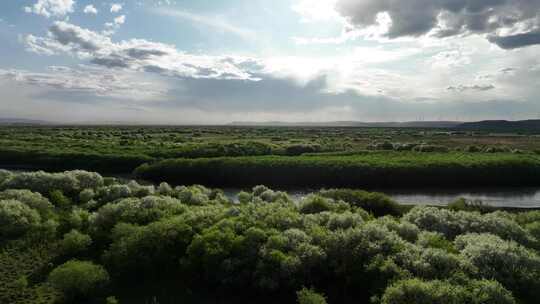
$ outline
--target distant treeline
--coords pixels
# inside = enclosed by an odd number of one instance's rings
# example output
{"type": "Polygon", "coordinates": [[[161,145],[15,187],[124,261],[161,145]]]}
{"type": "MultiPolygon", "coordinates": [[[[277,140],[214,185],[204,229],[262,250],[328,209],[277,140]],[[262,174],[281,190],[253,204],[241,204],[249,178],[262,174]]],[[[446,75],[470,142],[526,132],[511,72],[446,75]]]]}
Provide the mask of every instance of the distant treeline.
{"type": "Polygon", "coordinates": [[[540,156],[528,154],[494,153],[490,154],[478,153],[430,153],[398,152],[376,152],[364,154],[345,156],[315,156],[281,157],[277,156],[208,158],[196,159],[173,159],[140,166],[134,171],[137,177],[153,181],[167,181],[180,184],[201,184],[225,186],[249,186],[259,184],[283,187],[318,186],[331,187],[395,187],[456,186],[531,186],[540,184],[540,156]]]}
{"type": "Polygon", "coordinates": [[[156,160],[151,157],[143,155],[103,154],[88,152],[89,153],[77,152],[49,152],[28,151],[0,149],[0,166],[12,169],[38,169],[56,171],[71,170],[77,168],[87,170],[92,170],[107,173],[128,173],[136,167],[148,162],[156,160]]]}
{"type": "Polygon", "coordinates": [[[316,153],[324,150],[318,145],[301,144],[279,147],[257,142],[243,142],[241,143],[207,143],[182,146],[173,150],[156,148],[155,151],[111,151],[107,153],[96,151],[90,148],[82,151],[59,146],[57,150],[38,151],[26,148],[0,148],[0,167],[11,168],[24,168],[57,171],[80,169],[97,171],[105,173],[118,173],[129,174],[136,168],[145,163],[174,158],[202,158],[225,157],[253,156],[276,155],[296,156],[305,153],[316,153]]]}

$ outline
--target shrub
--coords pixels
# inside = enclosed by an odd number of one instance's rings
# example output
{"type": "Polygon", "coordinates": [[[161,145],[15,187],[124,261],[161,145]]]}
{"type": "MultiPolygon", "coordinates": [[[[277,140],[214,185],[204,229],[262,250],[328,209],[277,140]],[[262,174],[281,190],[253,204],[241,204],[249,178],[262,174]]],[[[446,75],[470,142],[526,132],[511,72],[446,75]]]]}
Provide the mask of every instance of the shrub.
{"type": "Polygon", "coordinates": [[[244,191],[242,191],[238,193],[237,198],[238,196],[238,201],[243,204],[246,204],[252,201],[252,195],[244,191]]]}
{"type": "Polygon", "coordinates": [[[527,301],[531,301],[540,297],[540,257],[534,252],[523,247],[512,241],[505,241],[495,235],[485,234],[469,234],[457,237],[455,243],[462,255],[468,259],[478,268],[481,275],[485,278],[493,278],[500,282],[507,288],[514,292],[516,296],[527,301]]]}
{"type": "Polygon", "coordinates": [[[481,201],[470,201],[463,198],[461,198],[449,204],[448,205],[448,209],[452,210],[453,211],[477,211],[483,213],[492,212],[496,209],[495,208],[488,205],[486,205],[481,201]]]}
{"type": "Polygon", "coordinates": [[[413,151],[418,152],[435,152],[444,153],[449,152],[449,150],[446,146],[436,145],[429,145],[424,144],[416,146],[413,149],[413,151]]]}
{"type": "Polygon", "coordinates": [[[0,170],[0,188],[2,188],[1,186],[3,182],[9,179],[13,174],[9,171],[1,169],[0,170]]]}
{"type": "Polygon", "coordinates": [[[442,233],[447,238],[452,239],[461,234],[473,232],[480,233],[491,233],[499,236],[504,239],[517,241],[523,244],[527,244],[531,241],[530,236],[527,232],[514,221],[503,213],[491,213],[484,215],[474,212],[469,212],[461,211],[455,212],[445,209],[430,207],[419,206],[414,208],[403,217],[404,220],[412,223],[424,230],[442,233]]]}
{"type": "Polygon", "coordinates": [[[65,234],[61,243],[61,249],[64,255],[71,256],[75,256],[82,253],[85,253],[89,248],[92,243],[92,239],[89,235],[83,234],[76,230],[73,230],[65,234]]]}
{"type": "Polygon", "coordinates": [[[431,304],[435,303],[440,304],[444,304],[467,303],[466,298],[463,296],[465,288],[440,281],[430,281],[426,282],[418,279],[411,279],[409,280],[400,281],[389,287],[385,291],[381,301],[382,304],[409,304],[413,303],[418,304],[431,304]]]}
{"type": "Polygon", "coordinates": [[[25,204],[31,208],[39,212],[42,218],[47,218],[51,216],[53,209],[53,205],[49,202],[47,198],[43,197],[41,194],[29,191],[30,190],[7,190],[0,193],[0,200],[16,200],[25,204]]]}
{"type": "Polygon", "coordinates": [[[37,211],[18,201],[14,200],[0,200],[0,239],[15,238],[22,236],[31,230],[38,227],[41,223],[41,217],[37,211]]]}
{"type": "Polygon", "coordinates": [[[96,232],[105,232],[109,231],[119,222],[132,223],[134,224],[145,225],[163,218],[180,214],[186,211],[187,207],[178,200],[170,197],[165,197],[149,196],[142,198],[127,198],[114,203],[109,203],[100,208],[91,220],[92,229],[96,232]]]}
{"type": "Polygon", "coordinates": [[[332,205],[334,202],[330,199],[316,195],[310,195],[303,199],[300,203],[300,212],[306,214],[321,213],[319,212],[328,211],[334,209],[332,205]]]}
{"type": "Polygon", "coordinates": [[[438,232],[422,231],[418,236],[417,244],[422,247],[427,248],[432,248],[441,249],[451,253],[456,253],[458,252],[455,248],[452,242],[446,239],[444,235],[438,232]]]}
{"type": "Polygon", "coordinates": [[[320,192],[321,196],[334,199],[335,200],[341,200],[372,213],[376,216],[395,215],[393,216],[401,215],[401,209],[399,205],[384,194],[379,193],[344,189],[333,189],[331,190],[324,190],[320,192]]]}
{"type": "Polygon", "coordinates": [[[90,189],[85,189],[79,193],[79,202],[82,204],[86,204],[92,200],[93,200],[96,195],[94,190],[90,189]]]}
{"type": "Polygon", "coordinates": [[[113,230],[113,241],[108,252],[104,256],[107,263],[119,275],[127,275],[139,274],[142,272],[146,275],[153,275],[156,277],[162,277],[178,269],[178,260],[185,255],[186,248],[191,242],[193,235],[192,229],[185,221],[184,217],[175,217],[158,221],[142,227],[120,223],[113,230]]]}
{"type": "Polygon", "coordinates": [[[285,150],[286,155],[292,156],[296,156],[301,155],[305,153],[313,153],[322,151],[321,146],[317,145],[290,145],[292,146],[287,146],[285,150]]]}
{"type": "Polygon", "coordinates": [[[36,172],[26,172],[13,174],[10,178],[4,181],[1,186],[5,189],[25,189],[45,195],[54,190],[58,190],[69,196],[77,195],[83,188],[93,188],[99,186],[103,183],[102,177],[96,173],[91,173],[84,171],[76,171],[60,173],[48,173],[41,171],[36,172]]]}
{"type": "Polygon", "coordinates": [[[300,304],[326,304],[327,302],[325,296],[316,292],[315,290],[311,289],[304,288],[297,292],[297,303],[300,304]]]}
{"type": "Polygon", "coordinates": [[[72,203],[70,199],[64,195],[64,193],[60,190],[54,190],[49,193],[49,198],[53,205],[57,207],[66,209],[72,205],[72,203]]]}
{"type": "Polygon", "coordinates": [[[104,291],[109,282],[109,276],[107,272],[102,266],[94,264],[91,262],[71,260],[55,268],[49,275],[48,280],[52,286],[61,291],[70,299],[85,299],[94,297],[104,291]]]}
{"type": "Polygon", "coordinates": [[[431,304],[435,303],[440,304],[455,304],[460,303],[483,304],[514,304],[516,303],[510,292],[494,281],[475,281],[464,284],[457,285],[444,281],[424,281],[417,279],[409,279],[398,282],[387,288],[381,300],[381,304],[431,304]]]}

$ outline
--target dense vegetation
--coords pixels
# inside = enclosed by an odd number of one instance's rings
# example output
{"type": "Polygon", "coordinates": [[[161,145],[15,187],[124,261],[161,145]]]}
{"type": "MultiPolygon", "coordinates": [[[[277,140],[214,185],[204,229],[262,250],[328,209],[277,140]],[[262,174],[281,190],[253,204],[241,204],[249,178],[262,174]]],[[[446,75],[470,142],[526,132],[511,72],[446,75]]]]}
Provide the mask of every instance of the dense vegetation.
{"type": "Polygon", "coordinates": [[[344,155],[356,154],[360,151],[373,150],[414,151],[421,153],[455,151],[482,152],[486,153],[501,152],[533,152],[540,149],[540,138],[534,135],[477,133],[439,129],[409,129],[405,128],[383,129],[374,128],[260,127],[144,127],[140,126],[126,127],[87,126],[61,127],[5,127],[0,128],[0,167],[57,170],[83,169],[102,172],[130,174],[136,167],[144,163],[175,158],[206,158],[274,155],[293,156],[309,153],[317,155],[335,153],[344,155]]]}
{"type": "Polygon", "coordinates": [[[142,165],[135,172],[141,178],[156,181],[164,180],[176,183],[198,183],[210,185],[229,186],[264,184],[272,186],[311,186],[334,187],[340,186],[365,187],[381,187],[468,186],[495,186],[499,185],[516,186],[538,185],[540,181],[540,156],[532,154],[488,153],[466,153],[462,152],[446,153],[384,152],[366,152],[353,155],[314,155],[291,157],[270,156],[258,157],[177,159],[142,165]]]}
{"type": "Polygon", "coordinates": [[[141,185],[134,181],[120,181],[84,171],[57,173],[15,173],[0,170],[0,303],[204,303],[243,302],[316,304],[331,303],[380,303],[384,304],[445,303],[536,303],[540,295],[540,215],[538,211],[511,213],[486,209],[459,201],[448,208],[421,207],[405,208],[399,206],[383,195],[351,190],[329,190],[309,195],[294,203],[286,193],[271,190],[263,186],[256,186],[249,192],[239,192],[237,202],[233,202],[220,191],[199,186],[141,185]]]}

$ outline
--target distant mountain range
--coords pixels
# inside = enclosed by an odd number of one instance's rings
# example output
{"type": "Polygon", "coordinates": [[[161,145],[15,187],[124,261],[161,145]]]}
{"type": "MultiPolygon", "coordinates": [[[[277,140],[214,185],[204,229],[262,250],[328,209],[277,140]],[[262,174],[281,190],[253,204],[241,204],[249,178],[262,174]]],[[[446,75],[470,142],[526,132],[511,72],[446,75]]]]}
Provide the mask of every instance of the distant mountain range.
{"type": "Polygon", "coordinates": [[[540,133],[540,120],[527,120],[517,121],[495,120],[489,120],[485,121],[463,123],[456,127],[462,130],[487,131],[494,132],[500,132],[504,133],[515,132],[540,133]]]}
{"type": "MultiPolygon", "coordinates": [[[[360,127],[383,128],[429,128],[450,129],[468,131],[479,131],[505,133],[521,132],[522,133],[536,133],[540,134],[540,120],[525,120],[517,121],[495,120],[485,120],[487,121],[469,122],[445,121],[421,121],[399,122],[371,122],[349,121],[311,122],[283,122],[279,121],[259,122],[232,122],[227,126],[272,126],[295,127],[360,127]]],[[[18,118],[0,118],[0,125],[61,125],[61,123],[30,119],[18,118]]],[[[107,125],[129,125],[124,123],[107,123],[107,125]]],[[[88,125],[101,125],[104,123],[88,123],[88,125]]],[[[77,125],[84,125],[83,122],[77,125]]],[[[140,126],[142,124],[132,124],[140,126]]]]}
{"type": "Polygon", "coordinates": [[[0,125],[41,125],[50,124],[52,123],[46,121],[29,119],[15,118],[0,118],[0,125]]]}
{"type": "Polygon", "coordinates": [[[362,127],[385,128],[454,128],[462,124],[462,122],[446,121],[422,121],[400,122],[370,122],[348,121],[318,122],[286,122],[273,121],[269,122],[233,122],[228,125],[235,126],[280,126],[303,127],[362,127]]]}

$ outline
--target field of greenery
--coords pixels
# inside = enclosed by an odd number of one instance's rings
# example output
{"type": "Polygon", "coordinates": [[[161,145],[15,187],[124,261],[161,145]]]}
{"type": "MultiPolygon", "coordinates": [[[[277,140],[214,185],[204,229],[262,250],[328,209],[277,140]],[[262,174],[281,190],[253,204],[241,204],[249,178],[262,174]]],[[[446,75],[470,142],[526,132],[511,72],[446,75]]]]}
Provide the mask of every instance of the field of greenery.
{"type": "Polygon", "coordinates": [[[446,208],[400,206],[382,194],[350,190],[322,190],[295,202],[285,193],[258,186],[247,192],[238,192],[238,201],[232,201],[221,191],[199,186],[142,185],[134,181],[119,180],[84,171],[70,171],[62,173],[29,172],[24,173],[1,170],[0,178],[0,303],[141,303],[282,303],[321,304],[325,303],[440,304],[472,303],[476,304],[537,303],[540,295],[540,211],[507,212],[459,201],[446,208]]]}
{"type": "Polygon", "coordinates": [[[540,137],[533,134],[499,134],[464,132],[440,129],[401,129],[309,127],[238,127],[226,126],[206,127],[94,126],[42,126],[2,126],[0,130],[0,167],[39,169],[58,171],[79,169],[118,174],[130,174],[137,166],[166,159],[185,158],[191,159],[200,158],[258,156],[296,156],[308,154],[321,155],[335,154],[340,155],[356,154],[365,151],[412,151],[423,153],[457,151],[471,153],[533,153],[540,150],[540,137]]]}
{"type": "Polygon", "coordinates": [[[540,155],[532,154],[448,152],[441,153],[394,152],[367,152],[350,155],[309,155],[290,157],[277,156],[182,159],[167,160],[150,164],[145,164],[134,170],[137,177],[158,182],[163,180],[179,184],[189,184],[196,183],[221,186],[240,186],[261,184],[280,187],[369,187],[382,188],[441,186],[445,187],[464,186],[537,186],[540,182],[540,155]]]}

